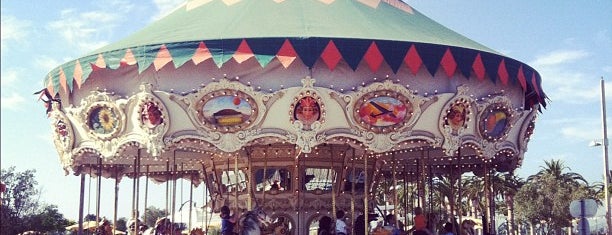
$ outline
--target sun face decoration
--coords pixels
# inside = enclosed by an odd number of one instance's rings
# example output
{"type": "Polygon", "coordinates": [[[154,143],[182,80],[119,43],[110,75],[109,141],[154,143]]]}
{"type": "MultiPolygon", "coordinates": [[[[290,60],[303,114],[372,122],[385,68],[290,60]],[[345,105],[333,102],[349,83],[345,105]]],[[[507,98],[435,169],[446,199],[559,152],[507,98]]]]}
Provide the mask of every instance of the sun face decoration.
{"type": "Polygon", "coordinates": [[[294,116],[295,114],[294,119],[302,121],[305,125],[309,125],[316,121],[320,119],[320,110],[319,105],[313,97],[308,96],[300,99],[295,108],[294,116]]]}

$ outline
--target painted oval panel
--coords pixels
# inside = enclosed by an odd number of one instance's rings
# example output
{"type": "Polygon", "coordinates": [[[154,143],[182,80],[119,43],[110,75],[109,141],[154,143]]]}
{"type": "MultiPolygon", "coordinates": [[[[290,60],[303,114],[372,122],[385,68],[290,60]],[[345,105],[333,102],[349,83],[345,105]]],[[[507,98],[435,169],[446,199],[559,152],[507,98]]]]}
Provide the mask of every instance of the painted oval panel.
{"type": "Polygon", "coordinates": [[[248,120],[252,114],[252,108],[248,101],[244,98],[236,96],[230,95],[220,96],[211,99],[207,101],[204,105],[202,109],[204,117],[211,123],[220,126],[232,126],[241,124],[248,120]]]}
{"type": "Polygon", "coordinates": [[[161,110],[160,109],[154,102],[148,102],[143,105],[141,112],[141,120],[143,124],[149,128],[153,128],[159,125],[164,122],[161,110]]]}
{"type": "Polygon", "coordinates": [[[113,132],[118,126],[119,121],[117,115],[114,110],[108,107],[97,107],[90,111],[88,119],[89,119],[89,128],[95,132],[99,134],[109,134],[113,132]]]}
{"type": "Polygon", "coordinates": [[[407,105],[395,98],[386,96],[382,96],[369,99],[360,106],[359,111],[359,116],[361,120],[373,126],[382,127],[391,126],[403,122],[406,116],[407,112],[407,105]]]}
{"type": "Polygon", "coordinates": [[[481,121],[482,132],[484,137],[491,138],[499,138],[504,135],[509,123],[508,118],[508,114],[503,110],[494,110],[487,113],[481,121]]]}

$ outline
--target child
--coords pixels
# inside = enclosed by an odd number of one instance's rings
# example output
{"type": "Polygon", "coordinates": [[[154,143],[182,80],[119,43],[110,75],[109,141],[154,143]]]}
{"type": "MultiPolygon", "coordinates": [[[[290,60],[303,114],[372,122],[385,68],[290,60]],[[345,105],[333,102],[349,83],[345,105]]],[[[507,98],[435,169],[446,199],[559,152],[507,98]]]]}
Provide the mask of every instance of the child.
{"type": "Polygon", "coordinates": [[[335,229],[336,235],[346,235],[348,234],[347,229],[348,231],[346,223],[344,222],[345,212],[342,210],[338,210],[336,213],[336,222],[335,229]]]}
{"type": "Polygon", "coordinates": [[[228,206],[222,206],[220,210],[220,217],[222,218],[221,225],[221,235],[235,235],[237,234],[233,232],[236,222],[236,220],[235,215],[230,215],[230,210],[228,206]]]}

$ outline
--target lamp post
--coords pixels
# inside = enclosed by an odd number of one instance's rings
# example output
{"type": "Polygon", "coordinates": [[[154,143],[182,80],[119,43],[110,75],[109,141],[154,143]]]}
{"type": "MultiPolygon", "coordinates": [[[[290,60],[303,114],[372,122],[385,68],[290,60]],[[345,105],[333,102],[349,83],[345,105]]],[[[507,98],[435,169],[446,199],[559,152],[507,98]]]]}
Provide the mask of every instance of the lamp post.
{"type": "Polygon", "coordinates": [[[591,142],[591,146],[603,146],[603,152],[604,174],[604,198],[605,202],[604,203],[606,210],[605,218],[608,232],[612,231],[612,219],[610,215],[611,210],[610,207],[610,203],[608,190],[610,177],[609,175],[608,152],[607,124],[606,119],[605,91],[604,81],[602,76],[600,83],[601,89],[601,105],[602,115],[602,131],[603,137],[601,142],[595,141],[591,142]]]}

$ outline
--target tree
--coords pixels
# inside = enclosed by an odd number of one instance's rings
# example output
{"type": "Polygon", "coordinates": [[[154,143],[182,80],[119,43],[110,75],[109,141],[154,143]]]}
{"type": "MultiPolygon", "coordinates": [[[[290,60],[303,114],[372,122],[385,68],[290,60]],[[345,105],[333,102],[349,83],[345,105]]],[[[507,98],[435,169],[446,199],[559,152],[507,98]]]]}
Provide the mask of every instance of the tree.
{"type": "Polygon", "coordinates": [[[35,170],[27,170],[23,172],[16,172],[14,165],[7,170],[3,169],[1,170],[0,179],[6,186],[6,190],[3,194],[2,199],[2,205],[11,209],[16,216],[21,218],[22,217],[33,213],[38,210],[39,206],[38,201],[40,195],[40,191],[36,187],[38,183],[34,176],[35,170]]]}
{"type": "Polygon", "coordinates": [[[146,216],[146,219],[143,219],[143,221],[148,227],[152,227],[154,226],[157,219],[162,218],[167,216],[168,214],[165,210],[156,208],[156,207],[151,206],[147,208],[144,216],[146,216]]]}
{"type": "Polygon", "coordinates": [[[521,217],[529,221],[533,228],[537,223],[546,232],[559,234],[563,228],[571,225],[571,216],[569,212],[569,203],[573,200],[583,198],[590,193],[588,185],[582,176],[576,173],[570,172],[564,172],[570,168],[564,166],[562,161],[558,160],[552,160],[550,161],[545,161],[545,167],[535,175],[528,177],[526,184],[518,191],[515,197],[515,203],[517,214],[521,217]]]}
{"type": "Polygon", "coordinates": [[[98,223],[101,219],[96,216],[96,214],[87,214],[83,219],[84,222],[89,221],[98,221],[98,223]]]}
{"type": "Polygon", "coordinates": [[[17,234],[28,230],[29,229],[21,225],[25,223],[24,217],[32,214],[37,211],[39,206],[38,201],[40,191],[36,189],[37,182],[34,177],[35,170],[27,170],[23,172],[16,172],[14,166],[7,169],[2,169],[0,172],[0,181],[6,186],[6,190],[2,195],[2,205],[0,208],[0,230],[4,234],[17,234]]]}
{"type": "Polygon", "coordinates": [[[29,230],[45,232],[64,232],[66,227],[70,225],[70,222],[58,211],[57,206],[53,205],[48,205],[43,208],[41,212],[26,217],[24,227],[29,227],[29,230]]]}
{"type": "Polygon", "coordinates": [[[44,203],[39,202],[40,192],[36,187],[38,183],[34,176],[35,170],[27,170],[23,172],[16,172],[14,166],[7,169],[2,169],[0,176],[2,183],[6,185],[6,190],[2,195],[2,205],[0,208],[1,213],[0,230],[4,234],[17,234],[26,231],[51,232],[63,232],[69,223],[62,214],[58,212],[57,206],[53,205],[46,205],[41,208],[44,203]]]}

